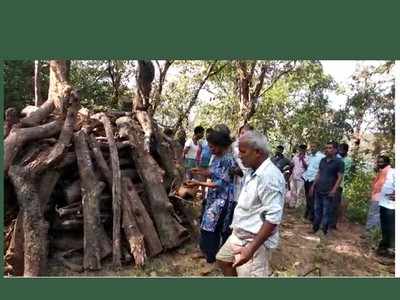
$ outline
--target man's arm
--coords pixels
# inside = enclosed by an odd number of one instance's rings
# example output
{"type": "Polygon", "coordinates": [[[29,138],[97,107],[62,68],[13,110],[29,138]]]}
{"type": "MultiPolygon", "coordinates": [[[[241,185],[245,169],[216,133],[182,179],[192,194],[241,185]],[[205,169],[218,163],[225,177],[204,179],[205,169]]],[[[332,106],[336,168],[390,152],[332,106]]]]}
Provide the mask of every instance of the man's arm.
{"type": "Polygon", "coordinates": [[[337,191],[338,187],[339,187],[343,177],[343,174],[342,173],[338,173],[337,178],[337,179],[334,186],[330,192],[329,195],[330,197],[334,197],[337,191]]]}
{"type": "Polygon", "coordinates": [[[253,240],[253,241],[244,247],[242,247],[236,251],[235,250],[235,254],[240,254],[240,257],[234,262],[233,267],[237,267],[244,264],[250,260],[254,255],[254,254],[257,250],[268,238],[273,232],[277,225],[276,224],[272,224],[267,221],[265,221],[257,234],[253,240]]]}
{"type": "Polygon", "coordinates": [[[320,175],[319,176],[319,171],[318,171],[316,176],[313,182],[313,183],[310,188],[309,192],[311,196],[314,194],[314,189],[316,184],[318,183],[320,175]]]}

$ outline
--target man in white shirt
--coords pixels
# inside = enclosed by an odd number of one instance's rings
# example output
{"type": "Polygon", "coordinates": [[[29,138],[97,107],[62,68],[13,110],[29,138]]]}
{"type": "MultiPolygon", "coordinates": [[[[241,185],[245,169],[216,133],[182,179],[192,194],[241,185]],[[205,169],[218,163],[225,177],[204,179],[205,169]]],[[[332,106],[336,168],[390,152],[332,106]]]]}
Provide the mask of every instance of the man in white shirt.
{"type": "Polygon", "coordinates": [[[322,152],[318,151],[317,143],[310,143],[309,147],[310,153],[308,154],[307,167],[306,171],[304,172],[302,176],[304,180],[304,184],[306,201],[306,209],[304,217],[312,222],[314,218],[314,195],[310,195],[310,189],[314,182],[314,180],[318,172],[320,161],[326,156],[322,152]]]}
{"type": "MultiPolygon", "coordinates": [[[[391,168],[387,171],[385,180],[381,190],[379,194],[380,218],[381,227],[382,235],[382,239],[379,245],[377,252],[378,255],[387,257],[394,258],[395,252],[395,168],[391,168]]],[[[381,169],[387,166],[390,166],[390,158],[382,154],[378,159],[378,167],[381,169]]]]}
{"type": "Polygon", "coordinates": [[[270,249],[277,247],[279,238],[278,227],[281,221],[283,212],[285,188],[285,181],[282,173],[272,162],[270,158],[270,148],[264,135],[248,130],[239,140],[240,159],[245,167],[250,168],[251,172],[247,173],[234,213],[232,224],[233,232],[217,254],[217,260],[225,276],[254,277],[265,277],[269,275],[269,261],[270,249]]]}
{"type": "Polygon", "coordinates": [[[190,169],[197,167],[199,163],[197,160],[197,153],[198,155],[200,145],[199,142],[202,138],[204,134],[204,129],[202,126],[198,126],[194,128],[194,133],[193,137],[185,142],[183,154],[186,174],[186,179],[192,179],[192,177],[190,173],[190,169]]]}

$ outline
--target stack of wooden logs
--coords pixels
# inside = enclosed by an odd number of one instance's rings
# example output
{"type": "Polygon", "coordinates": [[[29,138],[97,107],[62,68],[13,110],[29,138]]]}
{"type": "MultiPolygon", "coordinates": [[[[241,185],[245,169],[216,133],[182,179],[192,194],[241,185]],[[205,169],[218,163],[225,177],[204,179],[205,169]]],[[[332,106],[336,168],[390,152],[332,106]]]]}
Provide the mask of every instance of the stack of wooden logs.
{"type": "MultiPolygon", "coordinates": [[[[39,107],[21,114],[12,109],[6,111],[4,130],[4,162],[6,210],[10,211],[15,207],[14,220],[9,222],[5,240],[5,274],[19,276],[45,276],[48,256],[57,258],[67,267],[76,271],[99,270],[105,258],[112,256],[112,264],[117,269],[128,260],[141,267],[147,259],[179,246],[195,232],[195,219],[190,205],[170,195],[182,182],[182,171],[176,163],[179,153],[175,143],[167,137],[153,123],[151,139],[146,146],[146,132],[135,112],[104,112],[91,114],[79,105],[79,94],[71,88],[61,75],[53,81],[50,73],[49,99],[39,107]],[[83,258],[80,264],[69,261],[74,255],[83,258]]],[[[52,71],[57,77],[57,68],[52,71]]]]}

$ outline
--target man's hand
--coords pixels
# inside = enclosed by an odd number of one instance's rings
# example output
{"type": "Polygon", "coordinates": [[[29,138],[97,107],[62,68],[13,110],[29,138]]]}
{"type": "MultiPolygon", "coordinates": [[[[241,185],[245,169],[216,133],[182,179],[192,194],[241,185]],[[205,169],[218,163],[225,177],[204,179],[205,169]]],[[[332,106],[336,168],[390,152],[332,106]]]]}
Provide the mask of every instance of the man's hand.
{"type": "Polygon", "coordinates": [[[394,201],[395,201],[395,192],[394,192],[390,194],[385,194],[388,196],[389,200],[394,201]]]}
{"type": "Polygon", "coordinates": [[[234,267],[234,268],[242,265],[248,262],[253,257],[254,253],[246,246],[242,247],[241,247],[235,250],[234,251],[235,256],[235,260],[232,266],[234,267]]]}

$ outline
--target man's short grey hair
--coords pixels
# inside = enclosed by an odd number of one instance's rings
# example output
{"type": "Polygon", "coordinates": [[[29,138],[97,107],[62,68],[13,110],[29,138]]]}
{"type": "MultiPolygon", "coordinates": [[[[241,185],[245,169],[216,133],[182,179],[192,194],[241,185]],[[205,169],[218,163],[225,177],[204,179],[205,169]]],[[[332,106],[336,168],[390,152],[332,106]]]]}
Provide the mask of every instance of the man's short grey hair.
{"type": "Polygon", "coordinates": [[[248,146],[249,147],[256,150],[259,150],[268,155],[271,153],[271,147],[265,135],[256,131],[247,131],[240,137],[240,141],[245,142],[248,146]]]}

